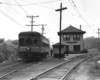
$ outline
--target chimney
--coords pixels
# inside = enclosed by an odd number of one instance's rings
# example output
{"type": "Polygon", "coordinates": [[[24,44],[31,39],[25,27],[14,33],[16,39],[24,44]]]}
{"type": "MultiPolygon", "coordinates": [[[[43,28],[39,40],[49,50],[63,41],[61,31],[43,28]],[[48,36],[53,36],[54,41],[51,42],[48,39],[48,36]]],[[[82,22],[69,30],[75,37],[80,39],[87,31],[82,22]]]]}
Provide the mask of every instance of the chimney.
{"type": "Polygon", "coordinates": [[[82,26],[80,24],[80,30],[82,30],[82,26]]]}

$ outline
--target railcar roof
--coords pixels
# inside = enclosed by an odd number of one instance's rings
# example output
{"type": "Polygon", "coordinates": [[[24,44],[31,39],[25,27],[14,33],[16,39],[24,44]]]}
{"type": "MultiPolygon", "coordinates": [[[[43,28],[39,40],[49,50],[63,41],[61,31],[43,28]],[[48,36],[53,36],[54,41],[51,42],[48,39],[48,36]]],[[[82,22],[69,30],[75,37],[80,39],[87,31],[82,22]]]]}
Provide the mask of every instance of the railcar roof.
{"type": "Polygon", "coordinates": [[[20,31],[19,36],[40,36],[42,35],[38,32],[21,32],[20,31]]]}
{"type": "Polygon", "coordinates": [[[34,32],[36,31],[32,32],[20,32],[18,36],[40,36],[48,40],[45,36],[43,36],[38,32],[34,32]]]}

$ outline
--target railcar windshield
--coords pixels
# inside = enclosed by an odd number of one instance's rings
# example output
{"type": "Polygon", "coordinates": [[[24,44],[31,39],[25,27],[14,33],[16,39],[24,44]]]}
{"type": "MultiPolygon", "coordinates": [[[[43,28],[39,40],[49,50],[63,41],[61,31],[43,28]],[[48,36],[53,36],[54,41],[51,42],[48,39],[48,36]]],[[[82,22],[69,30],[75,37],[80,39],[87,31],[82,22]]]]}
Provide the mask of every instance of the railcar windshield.
{"type": "Polygon", "coordinates": [[[32,41],[31,38],[27,38],[26,41],[26,45],[32,45],[32,41]]]}
{"type": "Polygon", "coordinates": [[[24,38],[20,38],[19,40],[19,44],[20,46],[24,46],[24,38]]]}

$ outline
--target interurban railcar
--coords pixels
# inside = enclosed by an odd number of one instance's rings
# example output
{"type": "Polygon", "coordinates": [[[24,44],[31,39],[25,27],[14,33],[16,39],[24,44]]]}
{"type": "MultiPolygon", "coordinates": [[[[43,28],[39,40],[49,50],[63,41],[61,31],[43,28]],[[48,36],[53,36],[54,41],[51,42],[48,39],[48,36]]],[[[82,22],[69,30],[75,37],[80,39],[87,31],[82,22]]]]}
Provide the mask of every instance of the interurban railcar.
{"type": "Polygon", "coordinates": [[[19,33],[18,37],[19,35],[19,46],[18,47],[19,55],[23,60],[28,61],[36,60],[40,60],[44,58],[49,54],[50,50],[49,40],[45,37],[43,36],[38,32],[23,32],[19,33]]]}

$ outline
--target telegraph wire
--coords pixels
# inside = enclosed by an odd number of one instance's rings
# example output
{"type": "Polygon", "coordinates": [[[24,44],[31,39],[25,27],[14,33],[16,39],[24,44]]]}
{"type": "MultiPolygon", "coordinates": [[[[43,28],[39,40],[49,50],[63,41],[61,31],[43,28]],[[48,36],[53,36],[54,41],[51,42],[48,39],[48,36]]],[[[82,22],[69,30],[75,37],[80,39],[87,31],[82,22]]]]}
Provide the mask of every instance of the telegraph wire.
{"type": "MultiPolygon", "coordinates": [[[[30,3],[29,1],[30,4],[21,5],[8,3],[4,3],[0,2],[0,4],[6,4],[16,6],[27,6],[34,5],[42,7],[52,9],[56,9],[54,8],[48,7],[40,5],[39,4],[49,3],[54,2],[61,1],[63,0],[57,0],[53,1],[50,1],[37,3],[30,3]]],[[[25,1],[24,0],[24,2],[25,2],[25,1]]],[[[26,0],[26,2],[27,2],[27,1],[26,0]]]]}
{"type": "Polygon", "coordinates": [[[51,0],[53,1],[49,1],[37,3],[32,3],[27,1],[23,1],[28,3],[30,4],[21,5],[24,6],[32,5],[41,4],[50,3],[59,1],[63,1],[61,0],[51,0]]]}
{"type": "MultiPolygon", "coordinates": [[[[55,6],[53,4],[49,3],[46,4],[52,5],[55,6]]],[[[38,0],[39,2],[43,2],[44,1],[38,0]]]]}
{"type": "Polygon", "coordinates": [[[38,4],[35,6],[45,7],[43,8],[53,9],[54,10],[56,8],[53,8],[45,6],[39,5],[38,4]]]}
{"type": "MultiPolygon", "coordinates": [[[[53,6],[58,6],[58,5],[51,4],[50,2],[46,3],[46,4],[53,5],[53,6]]],[[[38,0],[40,3],[44,2],[42,0],[38,0]]],[[[58,0],[58,1],[62,1],[62,0],[58,0]]],[[[27,2],[27,1],[24,1],[24,2],[27,2]]],[[[28,3],[31,3],[31,2],[28,2],[28,3]]],[[[44,4],[45,4],[45,3],[44,4]]]]}
{"type": "MultiPolygon", "coordinates": [[[[9,5],[7,4],[10,8],[14,11],[22,18],[26,21],[28,20],[26,20],[15,10],[9,5]]],[[[4,0],[2,1],[6,2],[4,0]]]]}
{"type": "Polygon", "coordinates": [[[0,4],[5,4],[17,6],[26,6],[33,5],[42,4],[54,2],[61,1],[63,0],[56,0],[54,1],[50,1],[37,3],[32,3],[21,5],[16,4],[6,3],[0,2],[0,4]]]}
{"type": "MultiPolygon", "coordinates": [[[[40,5],[39,4],[51,3],[52,2],[63,1],[61,0],[55,0],[51,1],[44,2],[36,3],[32,3],[28,2],[28,3],[29,3],[31,4],[19,5],[21,4],[16,4],[6,3],[0,2],[0,4],[4,4],[8,5],[19,6],[22,8],[22,6],[27,6],[34,5],[42,7],[52,9],[56,9],[54,8],[48,7],[40,5]]],[[[23,2],[27,2],[28,1],[25,1],[23,2]]],[[[25,11],[24,9],[25,13],[27,12],[25,11]]]]}
{"type": "MultiPolygon", "coordinates": [[[[40,3],[32,3],[27,1],[23,1],[29,3],[28,5],[21,5],[23,6],[27,6],[34,5],[46,8],[53,9],[54,10],[56,8],[53,8],[45,6],[39,5],[40,4],[44,4],[46,2],[42,2],[40,1],[40,3]]],[[[50,1],[47,2],[48,4],[49,2],[50,1]]],[[[59,0],[59,1],[60,1],[61,0],[59,0]]],[[[39,1],[39,0],[38,0],[38,1],[39,1]]]]}
{"type": "Polygon", "coordinates": [[[17,1],[18,0],[15,0],[15,1],[24,12],[28,15],[28,14],[24,9],[17,1]]]}
{"type": "MultiPolygon", "coordinates": [[[[56,9],[54,8],[48,7],[40,5],[37,3],[32,4],[34,5],[42,7],[52,9],[56,9]]],[[[20,5],[16,4],[4,3],[0,2],[0,4],[3,4],[15,6],[18,6],[20,5]]],[[[25,5],[21,5],[19,6],[24,6],[25,5]]],[[[27,6],[29,6],[28,4],[27,6]]]]}
{"type": "Polygon", "coordinates": [[[6,3],[0,2],[0,4],[5,4],[9,5],[20,6],[17,4],[6,3]]]}
{"type": "MultiPolygon", "coordinates": [[[[45,2],[40,1],[40,3],[32,3],[27,1],[23,1],[28,3],[30,4],[22,5],[20,6],[27,6],[34,5],[46,8],[53,9],[54,10],[56,8],[53,8],[45,6],[39,5],[40,4],[45,4],[53,2],[61,1],[63,0],[57,0],[53,1],[49,1],[45,2]]],[[[38,1],[39,1],[40,0],[38,0],[38,1]]]]}
{"type": "Polygon", "coordinates": [[[17,21],[10,16],[2,10],[0,8],[0,13],[1,13],[8,18],[14,22],[21,27],[25,29],[27,27],[25,27],[17,21]]]}

